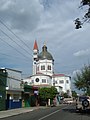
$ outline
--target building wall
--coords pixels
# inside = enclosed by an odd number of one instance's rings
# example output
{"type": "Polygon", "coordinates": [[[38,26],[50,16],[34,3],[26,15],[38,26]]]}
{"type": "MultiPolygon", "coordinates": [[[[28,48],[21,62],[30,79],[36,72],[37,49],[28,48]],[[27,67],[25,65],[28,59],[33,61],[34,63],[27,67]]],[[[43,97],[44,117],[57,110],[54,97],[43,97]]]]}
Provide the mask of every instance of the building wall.
{"type": "Polygon", "coordinates": [[[48,60],[46,59],[44,60],[39,60],[37,63],[37,73],[40,72],[40,73],[52,76],[53,74],[53,64],[52,60],[48,60]],[[41,70],[41,66],[45,66],[45,70],[41,70]],[[51,70],[48,70],[48,65],[51,66],[51,70]],[[39,70],[38,68],[39,66],[39,70]]]}
{"type": "Polygon", "coordinates": [[[51,85],[51,81],[50,77],[46,76],[39,76],[41,75],[33,77],[30,79],[34,81],[32,82],[34,86],[35,85],[51,85]],[[37,81],[38,78],[39,81],[37,81]]]}
{"type": "Polygon", "coordinates": [[[42,59],[38,59],[38,55],[39,53],[37,45],[37,43],[34,43],[33,56],[33,76],[31,76],[31,77],[24,80],[25,81],[30,85],[43,85],[43,86],[47,84],[50,85],[55,86],[57,88],[58,92],[65,92],[63,93],[68,92],[70,95],[71,93],[71,84],[70,77],[68,76],[54,76],[54,61],[52,60],[48,60],[48,58],[46,59],[43,57],[42,59]],[[47,82],[46,83],[42,83],[42,79],[46,80],[44,79],[46,79],[47,82]],[[37,82],[36,83],[36,78],[39,78],[39,81],[37,82]],[[48,69],[48,65],[50,67],[51,65],[51,69],[48,69]],[[45,67],[45,69],[41,69],[41,67],[45,67]],[[42,74],[40,75],[37,74],[42,74]],[[43,73],[43,77],[42,75],[43,73]],[[61,80],[61,84],[60,82],[61,80]],[[63,84],[62,82],[63,80],[63,84]]]}
{"type": "Polygon", "coordinates": [[[33,76],[29,78],[23,80],[23,81],[28,83],[28,85],[35,85],[38,86],[36,85],[40,86],[45,86],[46,85],[51,86],[52,84],[51,85],[52,81],[51,77],[44,75],[36,75],[34,76],[33,76]]]}
{"type": "Polygon", "coordinates": [[[39,53],[38,49],[39,48],[33,50],[33,75],[35,75],[37,71],[36,70],[36,62],[38,58],[38,51],[39,53]]]}
{"type": "Polygon", "coordinates": [[[68,93],[71,97],[71,81],[69,76],[56,76],[52,78],[48,76],[44,75],[39,75],[37,74],[33,76],[24,80],[24,82],[27,82],[29,86],[30,85],[35,85],[33,86],[37,85],[35,86],[39,85],[37,86],[43,86],[47,85],[51,86],[55,86],[60,94],[63,93],[61,92],[68,93]],[[42,83],[42,79],[44,79],[45,80],[46,78],[46,83],[42,83]],[[38,77],[39,81],[37,83],[36,80],[38,77]]]}
{"type": "Polygon", "coordinates": [[[37,72],[36,69],[37,67],[35,59],[33,62],[33,74],[34,76],[37,72]]]}
{"type": "Polygon", "coordinates": [[[66,86],[67,94],[68,92],[70,96],[72,96],[71,87],[71,78],[70,77],[66,77],[66,86]]]}
{"type": "Polygon", "coordinates": [[[7,80],[7,89],[20,89],[21,77],[21,72],[16,71],[8,69],[7,70],[8,75],[7,80]]]}
{"type": "Polygon", "coordinates": [[[55,76],[57,77],[53,77],[55,78],[53,79],[55,83],[56,84],[54,84],[58,91],[59,93],[60,91],[60,90],[65,93],[69,92],[70,97],[71,95],[71,84],[70,77],[66,76],[68,77],[64,76],[62,77],[60,76],[55,76]]]}
{"type": "Polygon", "coordinates": [[[22,107],[22,96],[21,98],[22,94],[21,96],[21,91],[16,91],[8,90],[6,94],[6,109],[22,108],[20,107],[22,107]]]}
{"type": "Polygon", "coordinates": [[[8,69],[6,68],[7,73],[7,77],[6,92],[6,109],[10,109],[23,107],[22,106],[22,95],[21,94],[23,90],[20,85],[21,85],[21,71],[14,70],[12,69],[8,69]]]}

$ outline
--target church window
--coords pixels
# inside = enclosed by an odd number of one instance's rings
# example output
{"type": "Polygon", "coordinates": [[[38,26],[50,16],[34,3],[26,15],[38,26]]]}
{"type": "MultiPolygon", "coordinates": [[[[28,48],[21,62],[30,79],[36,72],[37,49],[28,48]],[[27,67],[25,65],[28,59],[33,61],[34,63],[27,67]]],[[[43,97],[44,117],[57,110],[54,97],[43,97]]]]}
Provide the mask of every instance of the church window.
{"type": "Polygon", "coordinates": [[[46,79],[42,79],[42,83],[46,83],[46,79]]]}
{"type": "Polygon", "coordinates": [[[41,70],[45,70],[45,66],[43,64],[41,67],[41,70]]]}
{"type": "Polygon", "coordinates": [[[69,82],[67,79],[66,81],[67,85],[69,82]]]}
{"type": "Polygon", "coordinates": [[[39,78],[36,78],[35,81],[38,82],[39,82],[39,78]]]}
{"type": "Polygon", "coordinates": [[[37,53],[34,53],[34,55],[37,55],[37,53]]]}
{"type": "Polygon", "coordinates": [[[51,70],[51,65],[48,65],[48,70],[51,70]]]}
{"type": "Polygon", "coordinates": [[[64,83],[64,80],[59,80],[59,83],[62,84],[64,83]]]}

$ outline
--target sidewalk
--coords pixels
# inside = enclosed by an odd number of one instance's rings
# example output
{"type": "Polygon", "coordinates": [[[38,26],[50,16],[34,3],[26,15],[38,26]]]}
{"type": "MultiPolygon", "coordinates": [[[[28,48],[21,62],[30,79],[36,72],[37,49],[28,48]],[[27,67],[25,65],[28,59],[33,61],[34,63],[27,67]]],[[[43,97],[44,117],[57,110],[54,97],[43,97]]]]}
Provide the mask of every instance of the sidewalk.
{"type": "Polygon", "coordinates": [[[36,109],[43,108],[41,107],[26,107],[28,108],[23,108],[13,109],[2,111],[0,111],[0,118],[3,118],[11,116],[16,115],[23,113],[29,112],[35,110],[36,109]]]}

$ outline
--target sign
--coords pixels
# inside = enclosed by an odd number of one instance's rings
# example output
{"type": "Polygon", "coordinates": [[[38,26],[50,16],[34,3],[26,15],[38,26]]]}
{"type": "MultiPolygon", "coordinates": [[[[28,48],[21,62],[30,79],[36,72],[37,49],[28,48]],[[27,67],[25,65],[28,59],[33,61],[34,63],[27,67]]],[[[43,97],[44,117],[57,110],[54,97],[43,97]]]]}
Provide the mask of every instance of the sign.
{"type": "Polygon", "coordinates": [[[34,94],[38,95],[38,91],[34,91],[34,94]]]}

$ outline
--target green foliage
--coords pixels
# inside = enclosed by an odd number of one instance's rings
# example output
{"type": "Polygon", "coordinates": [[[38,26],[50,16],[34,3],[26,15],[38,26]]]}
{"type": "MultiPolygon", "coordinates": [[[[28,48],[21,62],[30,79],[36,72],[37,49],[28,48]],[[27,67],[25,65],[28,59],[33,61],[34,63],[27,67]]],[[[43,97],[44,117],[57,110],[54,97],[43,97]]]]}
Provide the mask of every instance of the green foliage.
{"type": "Polygon", "coordinates": [[[67,93],[63,93],[63,96],[64,98],[68,98],[69,97],[67,93]]]}
{"type": "Polygon", "coordinates": [[[75,29],[77,29],[82,28],[82,24],[80,20],[79,19],[78,17],[75,21],[75,25],[76,25],[75,29]]]}
{"type": "Polygon", "coordinates": [[[81,2],[81,6],[88,5],[90,6],[90,0],[82,0],[81,2]]]}
{"type": "Polygon", "coordinates": [[[45,88],[47,87],[41,88],[39,90],[39,94],[40,98],[42,98],[46,100],[48,99],[52,99],[56,96],[57,92],[57,89],[56,88],[52,86],[51,88],[45,88]]]}
{"type": "Polygon", "coordinates": [[[72,97],[76,98],[77,96],[77,95],[76,91],[72,91],[72,97]]]}
{"type": "Polygon", "coordinates": [[[76,27],[74,28],[78,29],[83,27],[81,26],[86,22],[90,22],[90,0],[81,0],[80,5],[79,9],[80,8],[86,6],[87,6],[87,12],[85,12],[85,13],[81,20],[78,18],[75,20],[75,23],[76,27]]]}
{"type": "Polygon", "coordinates": [[[90,93],[90,65],[88,66],[85,65],[81,70],[81,72],[76,73],[76,76],[74,77],[75,83],[74,83],[76,87],[77,89],[78,87],[78,89],[83,91],[89,95],[90,93]]]}

